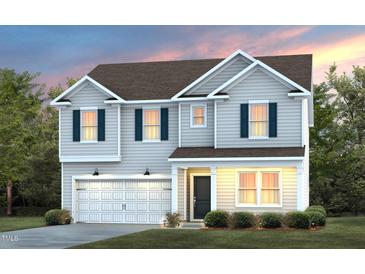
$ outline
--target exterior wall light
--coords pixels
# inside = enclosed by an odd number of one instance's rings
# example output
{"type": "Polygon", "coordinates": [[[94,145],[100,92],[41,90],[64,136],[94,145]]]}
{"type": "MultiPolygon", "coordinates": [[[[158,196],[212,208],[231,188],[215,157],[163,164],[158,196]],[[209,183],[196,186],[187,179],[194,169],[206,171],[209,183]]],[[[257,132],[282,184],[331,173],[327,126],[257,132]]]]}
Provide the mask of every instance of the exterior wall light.
{"type": "Polygon", "coordinates": [[[95,168],[94,173],[91,175],[96,176],[100,175],[99,174],[98,170],[99,169],[95,168]]]}
{"type": "Polygon", "coordinates": [[[149,169],[147,167],[146,170],[144,174],[146,176],[150,175],[149,169]]]}

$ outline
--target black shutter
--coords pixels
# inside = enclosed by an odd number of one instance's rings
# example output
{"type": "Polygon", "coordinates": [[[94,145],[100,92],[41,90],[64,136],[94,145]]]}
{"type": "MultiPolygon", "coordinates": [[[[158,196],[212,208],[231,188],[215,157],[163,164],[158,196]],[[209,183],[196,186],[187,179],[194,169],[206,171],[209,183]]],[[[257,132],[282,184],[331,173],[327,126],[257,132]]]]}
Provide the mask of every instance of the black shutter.
{"type": "Polygon", "coordinates": [[[277,137],[277,103],[269,103],[269,137],[277,137]]]}
{"type": "Polygon", "coordinates": [[[168,140],[168,108],[162,108],[161,111],[161,126],[160,130],[161,136],[161,140],[168,140]]]}
{"type": "Polygon", "coordinates": [[[98,141],[105,141],[105,109],[98,109],[98,141]]]}
{"type": "Polygon", "coordinates": [[[143,116],[142,109],[135,109],[135,141],[142,141],[142,122],[143,116]]]}
{"type": "Polygon", "coordinates": [[[248,128],[249,124],[248,117],[248,104],[241,104],[240,109],[240,137],[243,138],[248,138],[248,128]]]}
{"type": "Polygon", "coordinates": [[[75,142],[79,142],[80,140],[80,110],[73,110],[73,141],[75,142]]]}

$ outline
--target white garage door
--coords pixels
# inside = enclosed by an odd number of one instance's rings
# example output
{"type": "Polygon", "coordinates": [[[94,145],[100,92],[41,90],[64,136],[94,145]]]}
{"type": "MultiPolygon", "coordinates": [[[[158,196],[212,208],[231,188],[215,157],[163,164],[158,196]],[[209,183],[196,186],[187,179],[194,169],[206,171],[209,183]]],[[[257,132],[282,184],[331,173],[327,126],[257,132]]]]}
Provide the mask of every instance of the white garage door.
{"type": "Polygon", "coordinates": [[[162,223],[165,218],[165,213],[171,211],[171,180],[129,180],[88,180],[76,181],[76,187],[75,214],[74,218],[76,222],[99,223],[162,223]]]}

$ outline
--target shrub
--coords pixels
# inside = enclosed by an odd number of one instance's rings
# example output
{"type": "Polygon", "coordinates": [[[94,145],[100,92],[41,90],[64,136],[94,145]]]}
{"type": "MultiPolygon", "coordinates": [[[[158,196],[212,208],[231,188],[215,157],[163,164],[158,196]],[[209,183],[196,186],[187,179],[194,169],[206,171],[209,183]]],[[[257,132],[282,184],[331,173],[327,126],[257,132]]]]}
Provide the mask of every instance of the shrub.
{"type": "Polygon", "coordinates": [[[306,213],[308,214],[310,222],[310,225],[313,224],[316,226],[324,226],[326,223],[326,216],[321,213],[322,212],[316,211],[307,211],[306,213]]]}
{"type": "Polygon", "coordinates": [[[72,218],[69,212],[70,211],[59,209],[54,209],[47,211],[45,215],[45,220],[47,225],[59,225],[70,224],[72,220],[72,218]]]}
{"type": "Polygon", "coordinates": [[[304,211],[307,212],[313,212],[313,211],[322,213],[326,218],[327,214],[327,213],[324,207],[323,206],[319,206],[313,205],[315,206],[310,206],[304,211]]]}
{"type": "Polygon", "coordinates": [[[166,212],[166,218],[168,227],[175,227],[179,226],[182,221],[180,217],[180,214],[178,213],[172,213],[168,212],[167,214],[166,212]]]}
{"type": "Polygon", "coordinates": [[[289,212],[286,217],[286,222],[289,227],[294,228],[301,228],[306,229],[304,228],[309,228],[310,223],[310,219],[308,213],[299,211],[295,211],[293,212],[289,212]]]}
{"type": "Polygon", "coordinates": [[[260,219],[262,227],[267,228],[276,228],[281,227],[282,223],[282,219],[283,217],[281,214],[277,213],[268,213],[270,212],[261,214],[260,219]]]}
{"type": "Polygon", "coordinates": [[[233,228],[245,228],[252,227],[255,223],[255,217],[252,213],[246,212],[236,212],[232,214],[230,219],[230,223],[233,228]]]}
{"type": "Polygon", "coordinates": [[[207,227],[226,227],[228,226],[228,222],[229,216],[228,212],[219,210],[214,210],[216,211],[212,211],[208,212],[204,218],[204,222],[207,227]]]}

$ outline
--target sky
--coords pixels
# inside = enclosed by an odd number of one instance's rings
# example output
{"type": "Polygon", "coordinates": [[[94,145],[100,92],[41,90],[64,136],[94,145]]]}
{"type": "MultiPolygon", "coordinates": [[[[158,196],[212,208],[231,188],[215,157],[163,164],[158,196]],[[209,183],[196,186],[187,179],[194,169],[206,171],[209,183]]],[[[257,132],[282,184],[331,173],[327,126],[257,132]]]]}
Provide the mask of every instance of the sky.
{"type": "Polygon", "coordinates": [[[27,71],[41,75],[35,80],[39,83],[45,83],[48,88],[58,84],[65,85],[67,77],[78,78],[86,74],[99,64],[112,63],[170,60],[216,58],[222,58],[226,57],[239,48],[253,56],[280,55],[313,53],[313,83],[319,83],[325,79],[325,73],[331,64],[337,63],[339,72],[351,72],[353,65],[365,66],[365,26],[0,26],[0,68],[9,68],[14,69],[18,72],[27,71]]]}

